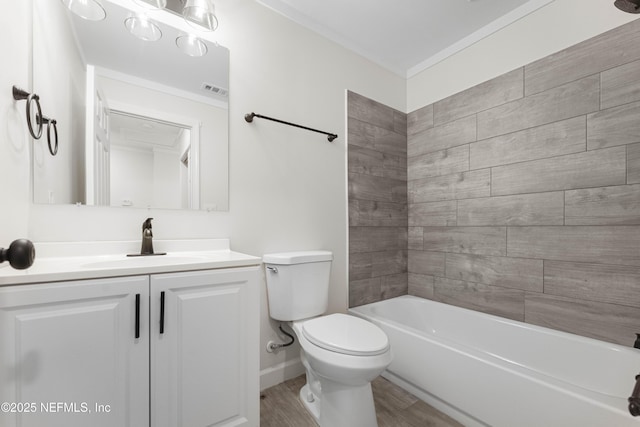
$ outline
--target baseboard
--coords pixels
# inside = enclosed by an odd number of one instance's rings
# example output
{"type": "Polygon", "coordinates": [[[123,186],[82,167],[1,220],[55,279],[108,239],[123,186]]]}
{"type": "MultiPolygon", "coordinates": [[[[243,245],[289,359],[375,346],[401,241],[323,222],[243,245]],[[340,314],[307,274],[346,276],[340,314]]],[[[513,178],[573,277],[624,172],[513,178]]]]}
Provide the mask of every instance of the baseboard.
{"type": "Polygon", "coordinates": [[[296,358],[265,369],[260,371],[260,389],[261,391],[281,383],[289,379],[294,378],[304,373],[305,370],[300,358],[296,358]]]}

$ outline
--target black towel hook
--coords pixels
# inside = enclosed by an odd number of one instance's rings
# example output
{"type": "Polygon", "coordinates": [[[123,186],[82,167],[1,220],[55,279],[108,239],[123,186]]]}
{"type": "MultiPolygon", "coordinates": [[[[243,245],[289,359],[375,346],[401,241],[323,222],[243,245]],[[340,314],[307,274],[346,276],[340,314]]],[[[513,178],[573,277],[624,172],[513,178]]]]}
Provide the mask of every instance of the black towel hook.
{"type": "Polygon", "coordinates": [[[42,112],[38,94],[30,93],[15,86],[13,86],[13,96],[14,100],[27,100],[26,109],[27,122],[29,131],[31,135],[34,139],[41,139],[43,129],[42,112]],[[34,102],[37,110],[36,118],[37,132],[34,130],[31,118],[32,106],[34,102]]]}

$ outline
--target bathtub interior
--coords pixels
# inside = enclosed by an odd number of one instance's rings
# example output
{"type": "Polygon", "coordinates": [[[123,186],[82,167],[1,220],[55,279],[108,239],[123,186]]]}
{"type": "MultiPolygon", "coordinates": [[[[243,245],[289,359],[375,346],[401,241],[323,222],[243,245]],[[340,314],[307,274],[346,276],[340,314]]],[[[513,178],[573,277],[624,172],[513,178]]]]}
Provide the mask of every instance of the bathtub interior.
{"type": "Polygon", "coordinates": [[[351,309],[353,313],[375,321],[382,320],[398,327],[404,328],[427,339],[435,340],[461,348],[466,348],[483,353],[513,366],[530,370],[542,375],[600,394],[617,398],[627,398],[633,386],[633,378],[640,370],[640,351],[580,336],[473,311],[412,296],[403,296],[351,309]]]}

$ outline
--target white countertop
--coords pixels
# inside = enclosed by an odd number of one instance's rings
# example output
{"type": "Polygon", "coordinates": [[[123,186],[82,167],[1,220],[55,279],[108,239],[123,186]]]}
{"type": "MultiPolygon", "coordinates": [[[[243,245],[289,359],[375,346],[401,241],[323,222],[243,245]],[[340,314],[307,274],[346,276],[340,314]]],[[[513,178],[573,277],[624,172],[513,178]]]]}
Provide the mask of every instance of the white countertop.
{"type": "Polygon", "coordinates": [[[141,243],[136,241],[35,243],[36,257],[33,266],[25,270],[12,269],[7,262],[0,264],[0,286],[70,280],[151,274],[237,267],[256,266],[261,264],[261,258],[231,251],[228,239],[199,239],[195,240],[159,240],[153,242],[155,253],[166,252],[165,255],[127,257],[127,254],[135,254],[140,252],[141,243]]]}

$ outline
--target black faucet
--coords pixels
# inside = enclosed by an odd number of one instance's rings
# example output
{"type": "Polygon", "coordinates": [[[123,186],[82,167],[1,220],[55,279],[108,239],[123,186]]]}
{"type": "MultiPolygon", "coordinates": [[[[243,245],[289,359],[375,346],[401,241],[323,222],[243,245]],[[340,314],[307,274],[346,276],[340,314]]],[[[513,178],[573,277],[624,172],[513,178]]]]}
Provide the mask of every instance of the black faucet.
{"type": "Polygon", "coordinates": [[[148,218],[143,222],[142,229],[142,243],[140,255],[154,255],[153,243],[153,239],[152,226],[151,222],[153,218],[148,218]]]}
{"type": "Polygon", "coordinates": [[[127,254],[127,257],[149,256],[156,255],[166,255],[166,252],[154,252],[153,245],[153,239],[152,226],[151,222],[154,218],[148,218],[143,222],[142,229],[142,242],[141,249],[140,253],[131,254],[127,254]]]}

